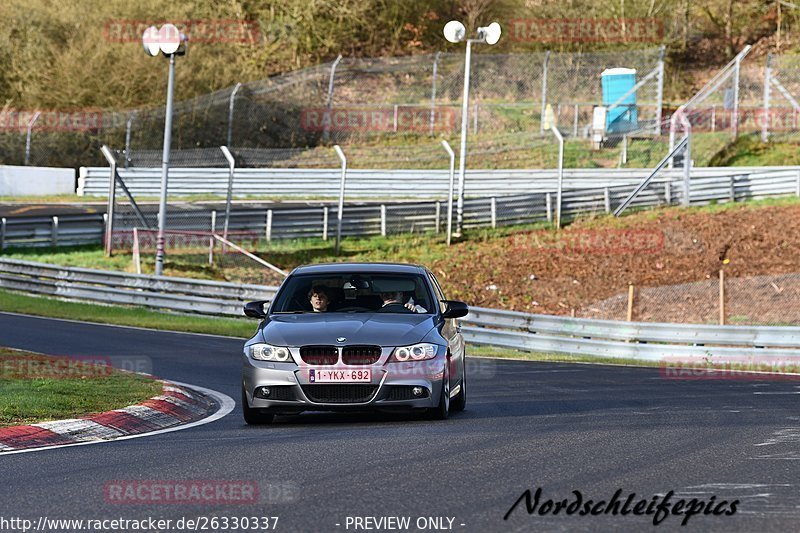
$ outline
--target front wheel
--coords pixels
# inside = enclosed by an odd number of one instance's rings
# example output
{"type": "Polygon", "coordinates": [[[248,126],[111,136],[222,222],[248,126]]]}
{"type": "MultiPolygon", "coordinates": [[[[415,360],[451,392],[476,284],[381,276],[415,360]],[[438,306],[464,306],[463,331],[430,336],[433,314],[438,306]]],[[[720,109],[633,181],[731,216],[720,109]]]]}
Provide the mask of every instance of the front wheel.
{"type": "Polygon", "coordinates": [[[274,419],[274,414],[268,412],[264,409],[253,408],[249,407],[246,394],[243,386],[242,391],[242,404],[243,416],[246,423],[252,425],[270,424],[274,419]]]}
{"type": "Polygon", "coordinates": [[[428,410],[429,418],[436,420],[444,420],[449,417],[450,405],[450,395],[449,372],[449,360],[445,362],[443,374],[442,384],[439,404],[435,407],[428,410]]]}
{"type": "Polygon", "coordinates": [[[466,408],[467,392],[466,367],[465,363],[459,393],[454,397],[450,408],[454,411],[462,411],[466,408]]]}

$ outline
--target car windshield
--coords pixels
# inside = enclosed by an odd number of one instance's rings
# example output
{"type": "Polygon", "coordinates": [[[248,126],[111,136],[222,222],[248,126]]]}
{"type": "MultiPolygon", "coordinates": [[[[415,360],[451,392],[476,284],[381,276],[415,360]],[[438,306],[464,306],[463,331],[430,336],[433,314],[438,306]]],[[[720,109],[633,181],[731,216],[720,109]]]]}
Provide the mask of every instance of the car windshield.
{"type": "Polygon", "coordinates": [[[270,310],[271,313],[308,313],[321,312],[362,313],[367,312],[396,313],[430,313],[434,309],[431,297],[423,276],[414,274],[345,273],[341,274],[294,275],[285,282],[270,310]]]}

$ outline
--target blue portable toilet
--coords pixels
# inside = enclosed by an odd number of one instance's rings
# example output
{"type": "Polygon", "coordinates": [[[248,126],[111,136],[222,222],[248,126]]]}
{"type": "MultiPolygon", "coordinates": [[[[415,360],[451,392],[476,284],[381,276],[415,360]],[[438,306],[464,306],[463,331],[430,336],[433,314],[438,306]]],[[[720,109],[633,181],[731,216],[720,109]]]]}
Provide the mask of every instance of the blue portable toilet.
{"type": "MultiPolygon", "coordinates": [[[[636,70],[627,68],[611,68],[602,72],[601,77],[603,105],[609,107],[634,87],[636,83],[636,70]]],[[[628,132],[638,128],[638,114],[636,104],[636,93],[634,92],[628,96],[615,108],[606,114],[606,133],[615,133],[619,134],[628,132]]]]}

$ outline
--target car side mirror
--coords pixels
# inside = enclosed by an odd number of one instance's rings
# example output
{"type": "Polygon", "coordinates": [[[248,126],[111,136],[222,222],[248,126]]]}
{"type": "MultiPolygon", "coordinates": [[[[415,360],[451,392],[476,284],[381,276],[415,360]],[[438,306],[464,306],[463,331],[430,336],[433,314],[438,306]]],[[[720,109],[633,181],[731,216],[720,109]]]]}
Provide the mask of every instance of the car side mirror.
{"type": "Polygon", "coordinates": [[[467,315],[469,311],[467,304],[461,301],[451,300],[445,300],[446,308],[442,315],[446,319],[450,319],[459,318],[463,317],[467,315]]]}
{"type": "Polygon", "coordinates": [[[267,301],[253,301],[245,304],[244,307],[244,314],[249,317],[254,318],[262,319],[266,317],[266,314],[264,310],[264,305],[267,301]]]}

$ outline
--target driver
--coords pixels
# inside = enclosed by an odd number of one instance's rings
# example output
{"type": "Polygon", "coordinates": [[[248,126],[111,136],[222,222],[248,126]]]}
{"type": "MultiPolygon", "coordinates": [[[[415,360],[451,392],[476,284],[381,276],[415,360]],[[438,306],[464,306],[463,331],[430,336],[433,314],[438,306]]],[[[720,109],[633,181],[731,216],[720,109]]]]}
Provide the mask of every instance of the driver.
{"type": "Polygon", "coordinates": [[[379,294],[383,302],[381,309],[394,305],[395,306],[401,306],[413,312],[420,313],[427,313],[426,309],[418,305],[414,305],[413,301],[410,301],[404,304],[402,303],[403,295],[403,291],[396,291],[392,292],[383,292],[379,294]]]}

